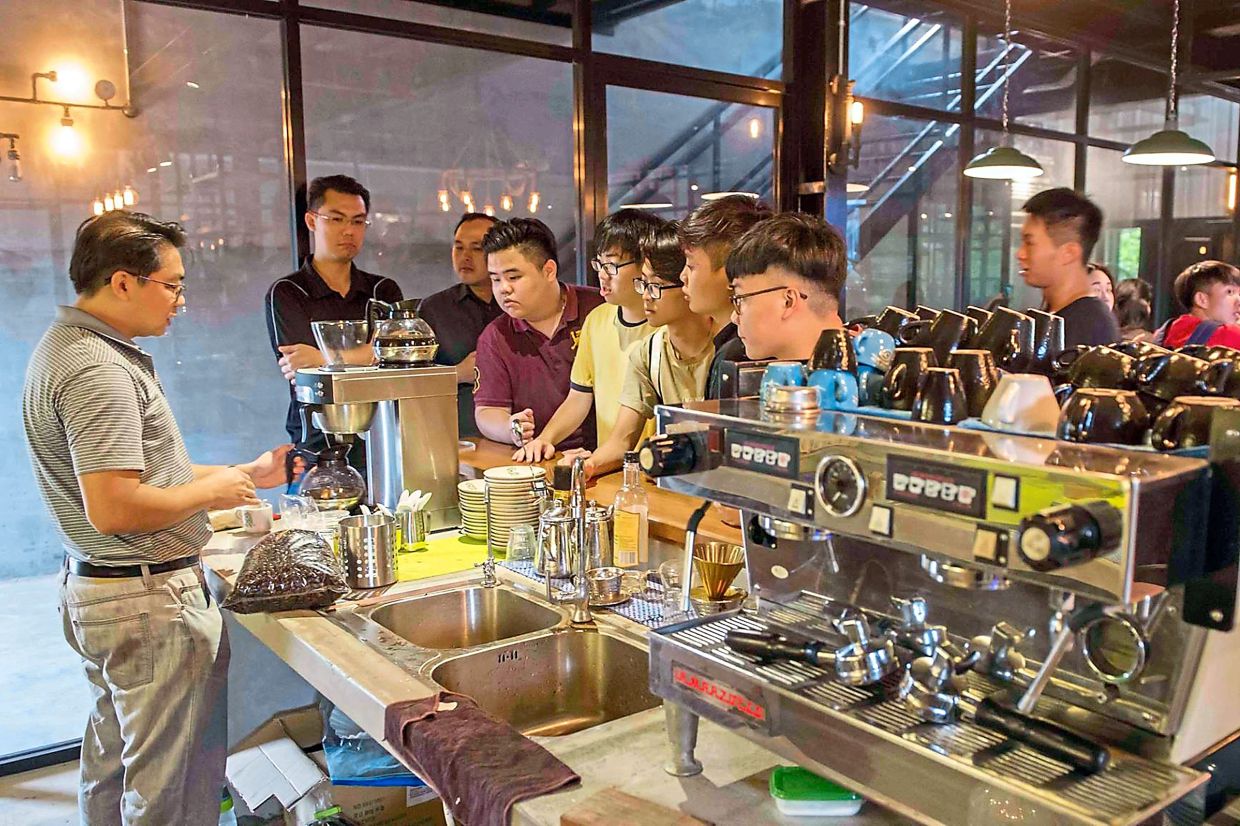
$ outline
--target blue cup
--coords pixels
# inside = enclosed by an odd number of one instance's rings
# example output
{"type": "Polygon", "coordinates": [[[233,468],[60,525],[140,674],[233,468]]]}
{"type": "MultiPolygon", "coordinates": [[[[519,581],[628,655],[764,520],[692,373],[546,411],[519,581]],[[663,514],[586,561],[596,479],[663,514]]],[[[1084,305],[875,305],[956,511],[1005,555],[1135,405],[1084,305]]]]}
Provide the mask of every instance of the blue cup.
{"type": "Polygon", "coordinates": [[[854,340],[853,344],[859,364],[885,372],[891,361],[896,345],[895,336],[876,328],[868,328],[861,331],[854,340]]]}
{"type": "Polygon", "coordinates": [[[850,372],[839,370],[816,370],[809,376],[808,385],[820,388],[820,410],[854,410],[859,406],[860,400],[859,387],[857,377],[850,372]]]}
{"type": "Polygon", "coordinates": [[[882,390],[884,378],[884,373],[872,366],[861,364],[858,369],[857,377],[858,381],[860,404],[864,406],[882,406],[882,390]]]}
{"type": "Polygon", "coordinates": [[[806,372],[805,367],[802,363],[794,361],[778,361],[770,363],[766,366],[761,383],[760,396],[762,402],[765,407],[769,391],[768,388],[775,386],[804,386],[806,382],[806,372]]]}

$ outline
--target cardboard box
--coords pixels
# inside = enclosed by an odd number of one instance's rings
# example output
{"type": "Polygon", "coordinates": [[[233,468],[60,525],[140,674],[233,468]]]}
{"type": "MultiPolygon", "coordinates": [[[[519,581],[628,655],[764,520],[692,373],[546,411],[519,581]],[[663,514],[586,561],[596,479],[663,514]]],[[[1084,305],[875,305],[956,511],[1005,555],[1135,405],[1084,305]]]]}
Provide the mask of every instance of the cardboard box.
{"type": "MultiPolygon", "coordinates": [[[[410,787],[374,786],[346,786],[330,785],[329,794],[334,804],[341,807],[344,815],[361,826],[445,826],[446,822],[440,800],[427,786],[410,787]]],[[[321,751],[310,755],[311,759],[322,771],[326,772],[326,757],[321,751]]]]}
{"type": "Polygon", "coordinates": [[[327,775],[302,751],[301,746],[290,737],[282,721],[278,718],[267,723],[246,740],[244,745],[227,758],[226,778],[250,811],[259,814],[278,804],[279,808],[294,813],[296,823],[313,823],[317,803],[330,786],[327,775]]]}

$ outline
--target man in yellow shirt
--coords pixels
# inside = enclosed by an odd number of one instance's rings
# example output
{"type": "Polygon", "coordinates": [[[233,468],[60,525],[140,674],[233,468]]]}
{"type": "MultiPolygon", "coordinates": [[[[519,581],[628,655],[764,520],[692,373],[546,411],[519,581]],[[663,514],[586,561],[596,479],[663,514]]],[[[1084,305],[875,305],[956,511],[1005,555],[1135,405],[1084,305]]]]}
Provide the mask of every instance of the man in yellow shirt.
{"type": "Polygon", "coordinates": [[[593,407],[599,445],[607,441],[620,410],[620,397],[628,347],[651,334],[641,299],[632,282],[641,274],[642,246],[656,232],[668,226],[668,222],[642,210],[622,209],[604,219],[596,230],[596,246],[600,253],[590,262],[599,278],[601,294],[607,302],[593,310],[585,319],[572,369],[568,396],[538,435],[514,453],[514,460],[538,462],[554,456],[555,446],[584,422],[593,407]]]}

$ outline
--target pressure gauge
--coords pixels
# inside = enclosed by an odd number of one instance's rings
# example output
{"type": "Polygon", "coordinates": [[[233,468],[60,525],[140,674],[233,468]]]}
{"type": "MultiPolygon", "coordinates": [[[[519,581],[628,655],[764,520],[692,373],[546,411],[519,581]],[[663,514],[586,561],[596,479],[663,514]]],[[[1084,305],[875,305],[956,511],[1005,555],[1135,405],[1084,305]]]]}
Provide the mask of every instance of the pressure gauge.
{"type": "Polygon", "coordinates": [[[864,502],[866,487],[864,476],[855,462],[843,456],[828,456],[821,461],[816,471],[815,484],[818,500],[828,513],[837,517],[847,517],[856,513],[864,502]]]}

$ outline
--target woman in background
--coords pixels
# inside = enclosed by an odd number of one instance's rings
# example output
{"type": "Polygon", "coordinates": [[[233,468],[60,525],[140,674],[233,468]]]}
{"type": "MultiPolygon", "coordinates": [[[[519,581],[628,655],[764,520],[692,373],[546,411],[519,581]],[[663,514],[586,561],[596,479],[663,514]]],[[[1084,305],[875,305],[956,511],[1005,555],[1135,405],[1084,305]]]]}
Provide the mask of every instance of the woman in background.
{"type": "Polygon", "coordinates": [[[1151,302],[1153,289],[1149,283],[1137,278],[1121,279],[1115,290],[1115,311],[1123,340],[1128,341],[1153,341],[1153,334],[1150,329],[1152,314],[1151,302]]]}
{"type": "Polygon", "coordinates": [[[1116,299],[1114,292],[1114,278],[1105,265],[1097,262],[1092,262],[1087,265],[1087,270],[1093,294],[1102,301],[1113,312],[1115,311],[1116,299]]]}

